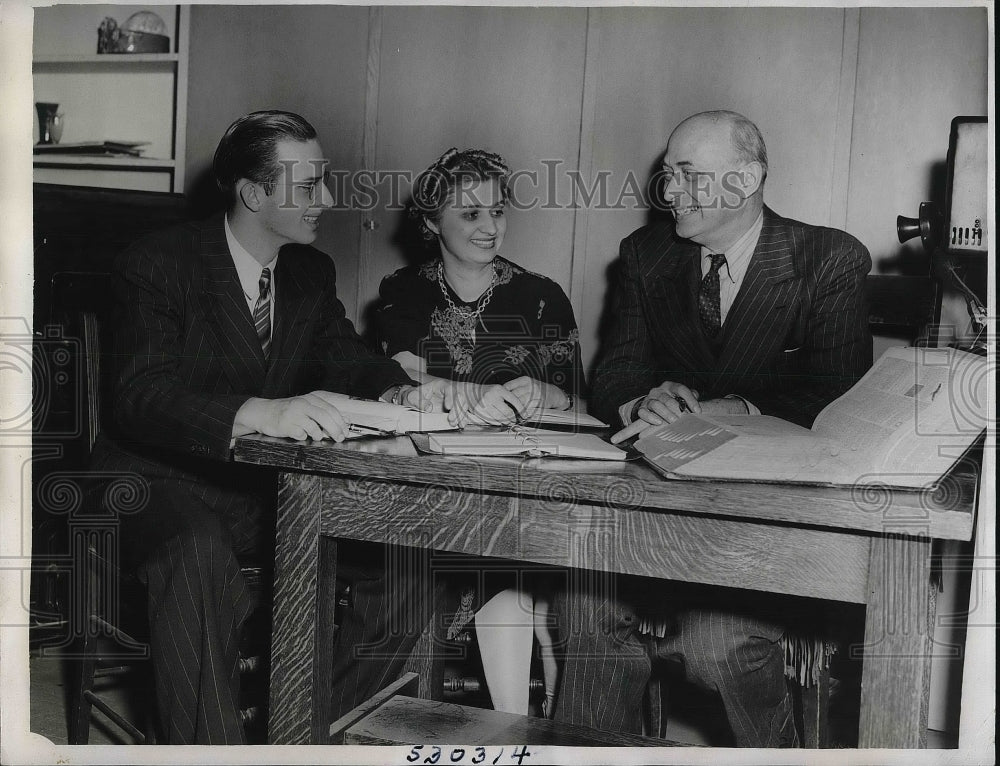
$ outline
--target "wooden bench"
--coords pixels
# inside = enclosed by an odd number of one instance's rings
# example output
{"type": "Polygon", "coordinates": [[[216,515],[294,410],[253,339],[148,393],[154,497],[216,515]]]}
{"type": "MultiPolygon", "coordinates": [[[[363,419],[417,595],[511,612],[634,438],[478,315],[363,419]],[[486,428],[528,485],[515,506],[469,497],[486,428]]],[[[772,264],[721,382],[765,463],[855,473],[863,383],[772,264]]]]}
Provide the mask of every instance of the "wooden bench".
{"type": "Polygon", "coordinates": [[[415,697],[420,677],[415,673],[407,673],[330,726],[331,742],[335,744],[370,745],[467,744],[487,746],[532,744],[537,745],[568,746],[667,747],[684,745],[673,741],[617,732],[606,732],[582,726],[415,697]]]}

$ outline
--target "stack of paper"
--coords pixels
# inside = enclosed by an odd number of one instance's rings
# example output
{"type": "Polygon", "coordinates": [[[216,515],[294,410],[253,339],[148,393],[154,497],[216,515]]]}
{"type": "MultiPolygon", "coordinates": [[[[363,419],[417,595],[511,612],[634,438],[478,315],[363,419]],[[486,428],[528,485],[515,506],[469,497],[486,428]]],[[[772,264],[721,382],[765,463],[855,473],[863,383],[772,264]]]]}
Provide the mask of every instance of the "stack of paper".
{"type": "Polygon", "coordinates": [[[106,140],[71,143],[49,144],[35,144],[34,149],[34,154],[57,155],[124,155],[136,157],[141,156],[144,147],[151,142],[145,141],[136,142],[132,141],[122,141],[106,140]]]}

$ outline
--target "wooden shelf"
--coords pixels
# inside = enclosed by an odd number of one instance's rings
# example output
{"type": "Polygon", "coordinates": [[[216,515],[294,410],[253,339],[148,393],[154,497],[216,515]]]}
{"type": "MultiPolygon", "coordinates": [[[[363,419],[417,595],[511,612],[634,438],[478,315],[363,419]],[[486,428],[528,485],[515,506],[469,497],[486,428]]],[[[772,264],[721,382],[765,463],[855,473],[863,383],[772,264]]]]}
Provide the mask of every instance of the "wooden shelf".
{"type": "Polygon", "coordinates": [[[95,54],[40,56],[34,59],[32,63],[34,68],[44,67],[48,68],[69,67],[81,65],[96,65],[125,68],[138,64],[175,64],[181,59],[178,53],[161,53],[159,54],[95,54]]]}
{"type": "Polygon", "coordinates": [[[173,169],[177,163],[172,159],[92,155],[71,155],[49,156],[32,155],[34,167],[100,168],[111,168],[121,170],[152,170],[173,169]]]}
{"type": "Polygon", "coordinates": [[[65,3],[36,9],[33,34],[34,54],[32,66],[35,95],[41,101],[57,103],[68,116],[67,144],[110,134],[140,138],[148,142],[146,156],[99,154],[35,154],[32,161],[36,180],[47,183],[180,192],[184,190],[190,19],[191,7],[185,4],[157,6],[157,12],[166,23],[171,49],[162,53],[96,53],[96,31],[109,6],[65,3]]]}

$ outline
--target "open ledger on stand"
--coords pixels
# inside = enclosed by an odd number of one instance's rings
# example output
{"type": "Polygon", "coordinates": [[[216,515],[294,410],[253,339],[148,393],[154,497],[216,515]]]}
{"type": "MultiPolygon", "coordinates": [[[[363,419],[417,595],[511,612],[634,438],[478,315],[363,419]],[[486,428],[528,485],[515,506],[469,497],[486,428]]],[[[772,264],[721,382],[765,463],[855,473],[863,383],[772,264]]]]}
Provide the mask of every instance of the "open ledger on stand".
{"type": "Polygon", "coordinates": [[[950,348],[905,348],[889,348],[855,386],[822,410],[810,430],[771,416],[715,416],[687,414],[672,423],[657,427],[636,441],[635,447],[650,464],[668,478],[838,485],[876,484],[917,489],[933,487],[986,429],[990,373],[986,358],[950,348]]]}

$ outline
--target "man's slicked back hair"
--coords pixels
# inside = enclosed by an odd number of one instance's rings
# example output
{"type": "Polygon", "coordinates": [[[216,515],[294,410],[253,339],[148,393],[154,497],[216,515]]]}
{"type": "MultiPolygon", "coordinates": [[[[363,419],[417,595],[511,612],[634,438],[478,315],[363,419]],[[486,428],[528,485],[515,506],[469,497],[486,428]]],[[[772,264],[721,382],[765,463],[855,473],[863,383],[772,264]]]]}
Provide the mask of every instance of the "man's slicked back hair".
{"type": "Polygon", "coordinates": [[[286,111],[270,110],[250,113],[232,123],[220,141],[214,156],[213,167],[214,176],[219,188],[231,196],[238,180],[245,178],[262,185],[268,195],[272,194],[281,169],[277,161],[277,145],[282,140],[305,141],[315,139],[317,135],[312,125],[299,115],[286,111]]]}

